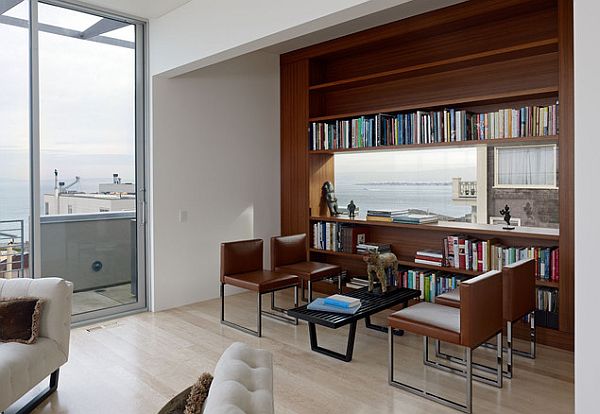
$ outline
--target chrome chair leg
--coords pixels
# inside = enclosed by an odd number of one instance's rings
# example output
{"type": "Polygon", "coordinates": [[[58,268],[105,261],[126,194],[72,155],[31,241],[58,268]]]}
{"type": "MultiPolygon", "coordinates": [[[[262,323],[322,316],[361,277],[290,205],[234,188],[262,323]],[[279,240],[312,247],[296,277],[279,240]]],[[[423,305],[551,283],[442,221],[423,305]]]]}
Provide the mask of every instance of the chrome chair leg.
{"type": "MultiPolygon", "coordinates": [[[[496,367],[489,367],[482,364],[471,362],[471,366],[477,370],[496,374],[496,380],[474,373],[472,373],[473,380],[489,385],[502,388],[503,367],[502,354],[502,350],[497,353],[496,367]]],[[[428,337],[424,337],[423,352],[423,361],[425,365],[447,372],[450,372],[459,375],[464,376],[464,371],[455,367],[447,365],[437,361],[429,360],[429,344],[428,337]]],[[[447,354],[443,354],[440,350],[439,355],[448,361],[462,366],[466,366],[466,360],[464,359],[447,354]]],[[[500,331],[496,336],[498,340],[501,340],[502,334],[500,331]]],[[[436,341],[436,348],[440,347],[438,339],[436,341]]]]}
{"type": "MultiPolygon", "coordinates": [[[[388,330],[388,381],[390,385],[400,389],[438,403],[448,407],[453,408],[466,413],[472,413],[472,382],[473,378],[472,369],[472,350],[469,348],[465,348],[465,368],[462,372],[466,383],[465,396],[465,405],[418,388],[411,385],[400,382],[394,379],[394,329],[390,327],[388,330]]],[[[428,342],[426,337],[424,337],[424,345],[428,342]]],[[[424,349],[424,353],[428,351],[424,349]]]]}
{"type": "MultiPolygon", "coordinates": [[[[280,313],[274,313],[262,310],[262,315],[284,322],[289,323],[294,325],[298,325],[298,318],[292,318],[287,316],[287,309],[282,308],[275,305],[275,296],[276,290],[271,293],[271,309],[280,313]]],[[[298,286],[294,286],[294,307],[298,307],[298,286]]]]}

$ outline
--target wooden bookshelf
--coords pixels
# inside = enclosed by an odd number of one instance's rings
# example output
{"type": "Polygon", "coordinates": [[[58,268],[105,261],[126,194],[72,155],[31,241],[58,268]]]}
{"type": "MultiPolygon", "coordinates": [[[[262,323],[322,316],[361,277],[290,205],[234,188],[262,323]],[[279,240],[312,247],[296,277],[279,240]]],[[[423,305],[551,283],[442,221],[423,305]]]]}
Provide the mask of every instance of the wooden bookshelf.
{"type": "MultiPolygon", "coordinates": [[[[425,264],[415,263],[413,259],[409,258],[398,258],[398,262],[400,266],[415,268],[419,269],[434,270],[470,277],[476,276],[482,274],[483,272],[476,271],[444,266],[438,266],[425,264]]],[[[311,248],[308,250],[315,256],[321,255],[346,258],[347,259],[362,261],[364,256],[363,254],[357,254],[312,248],[311,248]]],[[[536,286],[541,287],[555,288],[558,289],[560,285],[556,282],[536,279],[536,286]]]]}
{"type": "Polygon", "coordinates": [[[354,148],[343,148],[323,150],[311,150],[308,154],[331,154],[353,152],[391,151],[415,150],[422,149],[439,148],[437,147],[448,148],[459,147],[492,146],[519,145],[551,144],[558,142],[559,137],[555,135],[550,136],[506,138],[479,140],[473,140],[419,144],[412,144],[394,145],[354,148]]]}
{"type": "Polygon", "coordinates": [[[416,230],[431,231],[449,233],[461,233],[483,236],[483,238],[520,238],[528,240],[534,239],[559,242],[559,229],[554,229],[519,226],[512,230],[504,230],[502,225],[492,225],[461,222],[457,222],[441,221],[437,223],[429,224],[410,224],[379,221],[370,221],[363,218],[356,218],[352,219],[340,217],[311,217],[310,222],[320,221],[324,221],[354,224],[364,226],[375,226],[416,230]]]}
{"type": "MultiPolygon", "coordinates": [[[[415,251],[422,249],[439,249],[442,238],[453,234],[463,234],[485,240],[492,238],[507,246],[558,246],[560,250],[560,283],[538,280],[537,286],[559,289],[559,330],[540,328],[538,338],[540,343],[573,350],[574,277],[573,266],[573,63],[572,0],[482,0],[462,3],[290,52],[281,56],[281,225],[283,234],[311,233],[311,224],[317,221],[330,221],[368,226],[370,240],[389,243],[404,266],[426,267],[414,264],[415,251]],[[472,146],[530,145],[555,142],[559,147],[559,210],[560,230],[522,227],[512,231],[503,230],[500,226],[447,222],[423,225],[399,224],[329,216],[327,208],[321,200],[321,185],[328,180],[334,182],[334,154],[348,152],[399,151],[426,148],[464,148],[472,146]],[[309,151],[308,123],[387,113],[453,108],[478,113],[532,105],[548,105],[559,101],[559,136],[513,138],[362,148],[309,151]]],[[[365,269],[361,255],[310,249],[310,258],[338,264],[352,275],[364,275],[365,269]]],[[[515,330],[520,336],[527,333],[524,328],[515,330]]],[[[447,268],[448,272],[459,273],[459,269],[447,268]]]]}

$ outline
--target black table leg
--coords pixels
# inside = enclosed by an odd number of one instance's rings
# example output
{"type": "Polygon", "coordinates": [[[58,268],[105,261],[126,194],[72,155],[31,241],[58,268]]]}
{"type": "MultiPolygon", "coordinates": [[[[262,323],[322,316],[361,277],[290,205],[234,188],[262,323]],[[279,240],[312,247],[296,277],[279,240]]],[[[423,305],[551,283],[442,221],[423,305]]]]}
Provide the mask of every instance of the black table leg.
{"type": "MultiPolygon", "coordinates": [[[[365,318],[365,324],[368,329],[370,329],[378,331],[387,333],[388,331],[388,327],[375,324],[374,325],[371,321],[370,315],[365,318]]],[[[405,331],[397,329],[399,330],[394,330],[394,335],[399,336],[403,336],[405,331]]]]}
{"type": "Polygon", "coordinates": [[[310,338],[311,348],[314,352],[317,352],[349,363],[352,359],[355,339],[356,329],[356,321],[350,323],[350,327],[347,345],[346,354],[342,354],[322,347],[318,346],[317,336],[315,323],[310,322],[308,323],[309,327],[309,334],[310,338]]]}

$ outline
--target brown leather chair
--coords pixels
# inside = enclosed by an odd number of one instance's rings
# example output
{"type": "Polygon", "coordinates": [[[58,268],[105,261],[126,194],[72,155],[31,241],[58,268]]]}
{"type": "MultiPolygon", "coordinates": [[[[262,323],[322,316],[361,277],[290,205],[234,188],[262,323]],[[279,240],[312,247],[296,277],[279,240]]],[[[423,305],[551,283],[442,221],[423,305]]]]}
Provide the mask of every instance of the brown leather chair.
{"type": "Polygon", "coordinates": [[[290,273],[297,275],[302,279],[302,299],[306,301],[304,290],[305,283],[307,285],[308,295],[308,301],[312,303],[312,283],[323,279],[337,276],[338,280],[338,290],[341,290],[341,269],[339,266],[320,262],[307,261],[307,247],[306,234],[297,234],[288,236],[272,237],[271,242],[271,266],[272,270],[290,273]]]}
{"type": "Polygon", "coordinates": [[[300,281],[298,277],[292,274],[263,270],[263,240],[259,239],[222,243],[221,250],[220,294],[221,298],[221,323],[250,334],[260,337],[262,336],[262,329],[261,316],[263,315],[275,318],[279,320],[297,325],[299,320],[268,312],[262,310],[262,295],[266,293],[272,293],[272,304],[274,308],[274,292],[280,290],[294,287],[295,306],[298,307],[298,288],[300,281]],[[225,285],[230,285],[257,292],[257,330],[255,331],[229,321],[225,320],[225,285]]]}
{"type": "MultiPolygon", "coordinates": [[[[503,319],[506,324],[507,338],[507,370],[504,374],[508,378],[512,378],[513,372],[513,353],[530,358],[535,359],[536,345],[535,318],[535,259],[525,259],[503,267],[503,319]],[[530,318],[530,352],[516,351],[513,346],[512,324],[528,314],[530,318]]],[[[454,290],[436,297],[436,303],[447,306],[460,307],[461,298],[459,289],[454,290]]],[[[451,357],[439,351],[439,344],[435,344],[438,356],[451,357]]],[[[484,344],[484,346],[496,348],[496,345],[484,344]]],[[[487,369],[483,365],[477,368],[487,369]]]]}
{"type": "Polygon", "coordinates": [[[498,271],[491,271],[464,282],[459,286],[462,299],[460,309],[427,302],[422,302],[394,313],[388,317],[389,327],[388,333],[389,347],[388,380],[391,385],[439,403],[468,413],[472,412],[472,379],[502,387],[502,350],[497,351],[496,381],[478,376],[472,372],[472,351],[494,335],[501,341],[502,333],[502,274],[498,271]],[[398,381],[394,379],[394,330],[403,330],[424,336],[424,361],[425,365],[466,376],[466,400],[465,405],[436,395],[432,393],[398,381]],[[459,369],[429,360],[428,354],[429,346],[429,337],[463,347],[465,351],[465,362],[464,369],[459,369]]]}

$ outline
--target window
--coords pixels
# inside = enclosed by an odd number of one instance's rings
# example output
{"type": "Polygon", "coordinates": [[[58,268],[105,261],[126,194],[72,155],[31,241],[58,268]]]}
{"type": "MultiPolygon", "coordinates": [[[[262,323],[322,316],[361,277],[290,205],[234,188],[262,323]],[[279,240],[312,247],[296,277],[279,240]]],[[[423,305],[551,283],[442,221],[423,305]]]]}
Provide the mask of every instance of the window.
{"type": "Polygon", "coordinates": [[[100,207],[99,210],[99,212],[107,212],[111,211],[109,209],[104,207],[100,207]]]}
{"type": "Polygon", "coordinates": [[[463,197],[460,193],[456,194],[455,187],[459,189],[465,187],[459,183],[469,184],[469,188],[475,189],[477,177],[477,149],[473,148],[455,149],[415,150],[335,154],[335,191],[339,206],[344,209],[352,199],[359,209],[358,215],[364,217],[368,210],[415,210],[436,214],[443,220],[471,222],[473,220],[478,196],[463,197]]]}
{"type": "Polygon", "coordinates": [[[556,145],[540,145],[538,146],[502,147],[495,147],[494,172],[494,186],[498,188],[557,188],[557,149],[556,145]]]}
{"type": "Polygon", "coordinates": [[[44,213],[45,215],[49,215],[50,214],[49,211],[49,204],[50,203],[46,202],[44,204],[44,213]]]}
{"type": "Polygon", "coordinates": [[[73,209],[72,205],[68,205],[68,214],[72,214],[73,213],[73,209]]]}

